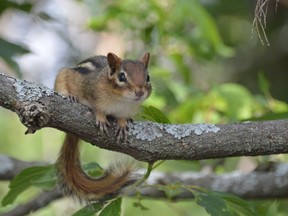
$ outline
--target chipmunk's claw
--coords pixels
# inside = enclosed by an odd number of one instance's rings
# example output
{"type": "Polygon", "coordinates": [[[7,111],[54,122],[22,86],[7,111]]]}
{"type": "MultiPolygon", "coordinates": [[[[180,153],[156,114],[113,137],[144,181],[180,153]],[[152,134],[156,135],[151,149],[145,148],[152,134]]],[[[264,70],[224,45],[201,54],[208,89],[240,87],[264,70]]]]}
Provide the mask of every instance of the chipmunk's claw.
{"type": "Polygon", "coordinates": [[[129,129],[128,126],[125,125],[124,128],[122,125],[122,127],[118,125],[117,124],[116,133],[116,138],[118,143],[121,139],[125,142],[127,141],[128,133],[129,129]]]}
{"type": "Polygon", "coordinates": [[[99,127],[100,130],[105,133],[108,134],[108,127],[110,127],[111,126],[109,122],[107,121],[102,121],[96,120],[96,126],[99,127]]]}
{"type": "Polygon", "coordinates": [[[71,101],[73,103],[77,103],[78,102],[77,98],[73,95],[69,95],[68,97],[69,101],[71,101]]]}

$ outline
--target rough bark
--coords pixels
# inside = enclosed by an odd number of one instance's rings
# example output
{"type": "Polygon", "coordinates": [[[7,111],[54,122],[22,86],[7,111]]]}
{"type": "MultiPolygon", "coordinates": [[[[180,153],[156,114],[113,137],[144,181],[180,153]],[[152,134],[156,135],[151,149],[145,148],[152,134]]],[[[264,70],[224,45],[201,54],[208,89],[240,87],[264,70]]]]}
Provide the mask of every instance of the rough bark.
{"type": "MultiPolygon", "coordinates": [[[[263,199],[286,198],[288,197],[288,165],[272,163],[266,169],[260,170],[256,170],[250,173],[243,173],[239,171],[236,171],[219,175],[211,173],[184,172],[180,173],[165,173],[154,171],[143,185],[137,188],[131,187],[122,194],[125,196],[133,196],[141,194],[142,197],[157,199],[167,199],[174,200],[193,199],[193,194],[186,188],[192,186],[194,189],[197,186],[211,190],[221,192],[233,194],[243,198],[254,199],[263,199]],[[172,188],[176,189],[177,193],[172,191],[172,188]],[[166,190],[164,186],[168,186],[166,190]]],[[[24,204],[22,204],[7,212],[0,215],[10,216],[25,215],[37,210],[62,197],[62,195],[56,188],[55,190],[43,192],[30,201],[24,204]]],[[[1,155],[0,159],[2,167],[7,167],[4,169],[0,169],[0,180],[10,180],[18,173],[16,172],[31,165],[35,165],[44,164],[41,162],[27,162],[16,160],[13,158],[1,155]]]]}
{"type": "Polygon", "coordinates": [[[10,211],[0,214],[0,216],[19,216],[28,215],[32,212],[44,207],[53,201],[62,197],[61,193],[59,191],[55,190],[51,191],[45,192],[42,193],[34,199],[24,204],[21,204],[16,207],[10,211]]]}
{"type": "MultiPolygon", "coordinates": [[[[286,198],[288,197],[288,164],[279,164],[273,163],[263,169],[259,169],[249,173],[245,173],[238,171],[217,175],[213,173],[185,172],[161,173],[163,172],[153,171],[147,181],[142,185],[136,189],[135,187],[131,187],[122,194],[125,196],[133,196],[141,194],[142,197],[157,199],[167,199],[174,200],[193,199],[193,194],[186,188],[197,186],[215,191],[233,194],[240,197],[248,199],[263,199],[286,198]],[[178,193],[171,193],[172,188],[176,189],[178,193]],[[168,186],[166,192],[165,191],[165,186],[168,186]]],[[[62,197],[61,193],[56,189],[51,191],[41,193],[37,197],[26,203],[18,206],[14,209],[0,216],[17,215],[24,215],[41,208],[53,201],[62,197]]],[[[1,155],[0,159],[2,166],[10,168],[0,170],[0,180],[11,180],[17,173],[16,171],[26,168],[32,164],[37,165],[45,163],[40,162],[27,162],[16,160],[7,156],[1,155]]]]}
{"type": "Polygon", "coordinates": [[[47,163],[41,162],[26,162],[18,160],[14,158],[9,157],[5,155],[0,154],[0,180],[10,180],[14,178],[14,177],[24,169],[29,167],[36,166],[42,166],[47,165],[47,163]]]}
{"type": "Polygon", "coordinates": [[[125,153],[130,155],[138,160],[151,162],[159,160],[176,160],[180,159],[189,160],[196,160],[214,158],[219,158],[237,156],[249,156],[276,154],[288,152],[288,121],[284,120],[255,122],[249,122],[218,125],[198,124],[168,125],[149,122],[135,122],[130,124],[130,133],[128,137],[128,142],[117,142],[114,135],[115,127],[114,125],[110,128],[109,135],[104,134],[94,125],[95,121],[94,114],[90,112],[88,108],[78,103],[73,103],[56,93],[52,90],[43,86],[25,81],[20,81],[4,75],[0,75],[0,106],[17,113],[22,123],[28,127],[27,133],[32,133],[37,130],[44,127],[49,127],[56,128],[63,131],[77,134],[84,140],[102,148],[125,153]]]}

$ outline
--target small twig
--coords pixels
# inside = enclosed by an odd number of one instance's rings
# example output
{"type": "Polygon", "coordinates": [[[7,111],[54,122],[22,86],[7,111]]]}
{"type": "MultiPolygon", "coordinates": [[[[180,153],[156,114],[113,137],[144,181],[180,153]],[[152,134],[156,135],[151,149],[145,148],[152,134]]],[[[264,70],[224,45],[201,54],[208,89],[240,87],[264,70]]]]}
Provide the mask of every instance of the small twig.
{"type": "Polygon", "coordinates": [[[252,29],[252,37],[253,35],[253,28],[254,28],[255,28],[258,36],[260,40],[263,45],[266,44],[268,47],[270,44],[268,38],[266,34],[265,30],[267,26],[267,16],[268,10],[269,0],[258,0],[255,7],[255,16],[253,21],[252,24],[253,27],[252,29]],[[260,29],[259,27],[260,25],[260,29]]]}
{"type": "Polygon", "coordinates": [[[278,8],[279,0],[276,0],[275,7],[275,13],[279,12],[278,11],[278,8]]]}
{"type": "MultiPolygon", "coordinates": [[[[167,198],[167,195],[159,187],[176,188],[179,183],[183,187],[201,187],[210,190],[234,194],[240,197],[254,199],[288,198],[288,164],[274,164],[271,168],[269,165],[269,170],[266,169],[256,170],[250,173],[242,173],[238,171],[235,171],[231,173],[224,173],[221,175],[216,175],[212,173],[184,172],[180,172],[164,173],[156,171],[156,170],[151,173],[151,167],[154,168],[163,162],[162,161],[153,166],[152,162],[148,166],[147,171],[145,176],[146,180],[146,184],[136,188],[135,187],[125,195],[132,196],[138,195],[142,198],[147,197],[156,199],[163,198],[167,198]]],[[[21,209],[26,209],[25,212],[29,212],[27,209],[31,207],[30,211],[34,211],[41,208],[40,203],[45,202],[42,207],[61,197],[60,191],[54,190],[55,191],[45,192],[32,201],[25,204],[16,211],[16,208],[8,213],[3,214],[0,216],[21,215],[25,215],[21,209]],[[19,210],[22,214],[16,214],[19,210]]],[[[194,197],[190,192],[184,191],[183,192],[173,197],[173,200],[182,199],[190,199],[194,197]]],[[[23,167],[26,167],[27,162],[21,161],[23,167]]],[[[1,163],[1,166],[5,166],[6,164],[1,163]]]]}
{"type": "Polygon", "coordinates": [[[153,169],[153,163],[148,163],[148,165],[145,175],[140,180],[135,183],[135,185],[136,187],[140,185],[148,179],[153,169]]]}
{"type": "Polygon", "coordinates": [[[155,169],[163,163],[166,161],[164,160],[160,160],[162,161],[157,161],[159,162],[155,163],[152,169],[153,171],[155,169]]]}
{"type": "Polygon", "coordinates": [[[42,193],[34,199],[28,203],[19,205],[12,210],[6,213],[0,214],[0,216],[23,216],[28,214],[33,211],[35,211],[41,208],[46,206],[51,202],[62,197],[62,195],[59,191],[53,190],[54,191],[44,192],[42,193]]]}
{"type": "Polygon", "coordinates": [[[47,163],[43,162],[26,162],[18,160],[14,158],[3,155],[0,154],[0,165],[1,163],[0,170],[0,180],[10,180],[16,176],[19,172],[26,168],[33,166],[40,166],[47,165],[47,163]]]}

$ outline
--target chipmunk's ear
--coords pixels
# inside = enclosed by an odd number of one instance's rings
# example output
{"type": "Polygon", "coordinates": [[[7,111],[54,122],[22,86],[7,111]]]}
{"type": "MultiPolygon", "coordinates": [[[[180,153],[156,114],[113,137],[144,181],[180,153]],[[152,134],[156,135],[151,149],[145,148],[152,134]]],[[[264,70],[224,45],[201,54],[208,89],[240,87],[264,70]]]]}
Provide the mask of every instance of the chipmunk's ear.
{"type": "Polygon", "coordinates": [[[110,69],[110,73],[109,75],[111,76],[120,68],[122,60],[118,56],[113,53],[108,53],[107,55],[107,59],[109,66],[111,70],[110,69]]]}
{"type": "Polygon", "coordinates": [[[146,52],[143,56],[140,61],[142,61],[144,64],[147,69],[149,63],[150,57],[150,53],[148,52],[146,52]]]}

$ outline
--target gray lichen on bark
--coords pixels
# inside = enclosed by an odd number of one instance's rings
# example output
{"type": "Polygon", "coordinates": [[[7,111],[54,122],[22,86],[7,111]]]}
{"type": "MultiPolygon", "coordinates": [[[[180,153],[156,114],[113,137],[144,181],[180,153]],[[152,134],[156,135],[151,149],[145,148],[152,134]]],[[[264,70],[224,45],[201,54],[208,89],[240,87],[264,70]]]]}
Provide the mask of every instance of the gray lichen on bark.
{"type": "Polygon", "coordinates": [[[24,80],[16,80],[16,81],[13,85],[14,88],[17,93],[18,100],[23,101],[33,101],[38,100],[43,97],[46,96],[50,96],[54,94],[54,92],[53,90],[49,88],[33,82],[28,82],[24,80]]]}

